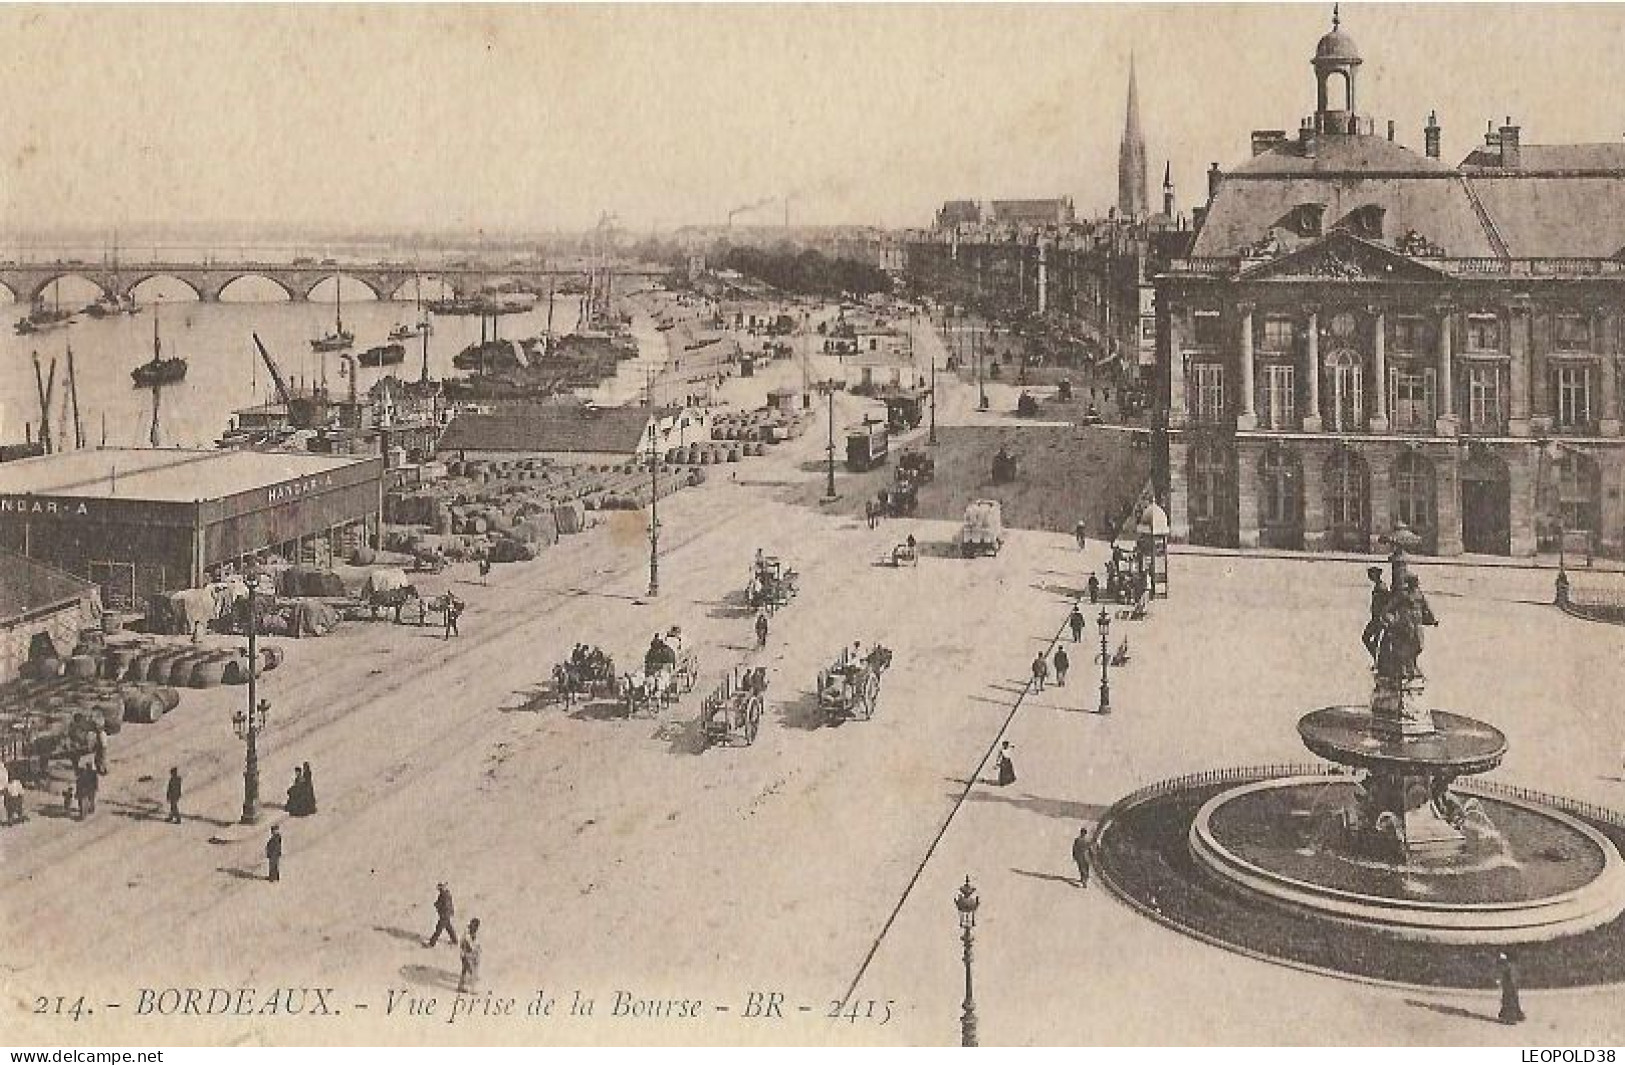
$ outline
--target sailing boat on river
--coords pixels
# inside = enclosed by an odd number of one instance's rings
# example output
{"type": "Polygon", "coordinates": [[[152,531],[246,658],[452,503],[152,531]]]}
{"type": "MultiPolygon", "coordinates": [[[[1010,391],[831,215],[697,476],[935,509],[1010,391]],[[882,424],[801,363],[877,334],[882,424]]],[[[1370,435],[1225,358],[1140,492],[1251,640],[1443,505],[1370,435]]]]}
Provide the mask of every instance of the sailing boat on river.
{"type": "Polygon", "coordinates": [[[155,308],[153,316],[154,331],[152,359],[136,367],[131,374],[136,387],[157,387],[167,384],[179,383],[185,379],[188,367],[187,361],[177,356],[163,357],[161,351],[161,341],[159,331],[159,317],[155,308]]]}
{"type": "Polygon", "coordinates": [[[338,274],[335,281],[335,328],[333,332],[321,337],[313,339],[310,343],[314,352],[330,352],[339,351],[350,347],[354,340],[354,334],[344,329],[342,318],[342,274],[338,274]]]}

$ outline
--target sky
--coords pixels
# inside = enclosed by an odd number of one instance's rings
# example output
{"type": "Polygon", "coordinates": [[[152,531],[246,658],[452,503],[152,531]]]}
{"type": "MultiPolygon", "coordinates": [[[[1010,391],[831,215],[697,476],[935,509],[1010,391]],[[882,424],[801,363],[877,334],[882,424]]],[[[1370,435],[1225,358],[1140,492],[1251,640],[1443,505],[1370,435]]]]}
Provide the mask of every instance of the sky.
{"type": "MultiPolygon", "coordinates": [[[[721,223],[733,207],[773,200],[739,221],[782,222],[786,195],[793,223],[923,226],[944,199],[1072,195],[1085,216],[1113,203],[1130,52],[1135,56],[1153,188],[1170,160],[1183,211],[1204,197],[1208,162],[1242,163],[1252,128],[1294,129],[1314,108],[1313,45],[1330,26],[1330,5],[1116,5],[328,6],[174,6],[0,6],[0,36],[8,45],[0,81],[0,237],[17,230],[169,223],[543,231],[589,227],[606,211],[631,230],[666,231],[681,223],[721,223]]],[[[1360,45],[1359,108],[1418,150],[1428,109],[1438,110],[1449,162],[1481,140],[1486,120],[1513,117],[1527,143],[1615,140],[1625,135],[1625,98],[1614,75],[1625,48],[1625,6],[1343,4],[1342,25],[1360,45]]]]}

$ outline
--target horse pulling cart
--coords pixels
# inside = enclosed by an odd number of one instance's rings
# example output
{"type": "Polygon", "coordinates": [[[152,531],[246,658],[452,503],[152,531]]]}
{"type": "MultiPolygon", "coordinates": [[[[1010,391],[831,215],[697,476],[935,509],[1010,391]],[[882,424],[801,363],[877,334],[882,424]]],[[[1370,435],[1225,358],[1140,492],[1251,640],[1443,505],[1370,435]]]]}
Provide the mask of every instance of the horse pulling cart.
{"type": "Polygon", "coordinates": [[[692,691],[697,681],[700,667],[697,651],[683,648],[681,629],[673,626],[664,636],[657,634],[652,640],[644,659],[642,675],[626,673],[619,693],[629,718],[643,711],[656,712],[660,706],[675,704],[682,695],[692,691]]]}
{"type": "Polygon", "coordinates": [[[850,648],[845,649],[833,665],[820,671],[817,680],[818,705],[827,718],[870,720],[877,707],[882,675],[891,663],[892,651],[877,644],[866,653],[860,653],[858,643],[850,648]]]}
{"type": "Polygon", "coordinates": [[[570,659],[555,666],[552,672],[553,682],[551,693],[556,701],[572,707],[578,699],[591,700],[614,697],[619,694],[613,659],[597,648],[578,644],[570,659]]]}
{"type": "Polygon", "coordinates": [[[746,589],[746,598],[752,609],[765,608],[771,612],[787,605],[798,593],[799,573],[776,557],[757,555],[746,589]]]}
{"type": "Polygon", "coordinates": [[[729,676],[703,701],[700,716],[701,735],[705,746],[735,746],[739,740],[746,746],[752,745],[758,733],[764,705],[764,695],[768,685],[765,667],[744,668],[729,676]]]}

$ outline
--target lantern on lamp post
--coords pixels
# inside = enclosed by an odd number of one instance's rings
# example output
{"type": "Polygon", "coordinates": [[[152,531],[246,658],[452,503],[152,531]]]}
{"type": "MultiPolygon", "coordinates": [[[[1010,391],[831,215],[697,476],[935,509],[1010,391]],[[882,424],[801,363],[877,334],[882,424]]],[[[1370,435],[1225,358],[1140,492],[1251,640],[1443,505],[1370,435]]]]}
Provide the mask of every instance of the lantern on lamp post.
{"type": "Polygon", "coordinates": [[[961,1021],[962,1033],[962,1046],[971,1047],[978,1045],[977,1020],[973,995],[973,980],[972,971],[974,928],[979,899],[968,875],[953,900],[958,911],[963,951],[964,982],[965,987],[961,1021]]]}

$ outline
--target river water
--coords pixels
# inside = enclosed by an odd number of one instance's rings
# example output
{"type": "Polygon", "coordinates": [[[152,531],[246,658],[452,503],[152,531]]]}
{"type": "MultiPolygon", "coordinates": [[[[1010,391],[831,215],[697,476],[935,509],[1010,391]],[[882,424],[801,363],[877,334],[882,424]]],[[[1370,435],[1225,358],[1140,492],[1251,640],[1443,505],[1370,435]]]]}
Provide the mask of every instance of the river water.
{"type": "MultiPolygon", "coordinates": [[[[178,355],[190,362],[186,381],[163,388],[159,405],[160,439],[164,446],[211,446],[227,427],[233,410],[275,400],[275,392],[250,338],[257,332],[290,381],[319,382],[324,371],[329,389],[341,396],[348,387],[338,356],[312,354],[309,340],[332,329],[335,314],[331,302],[276,302],[212,303],[168,299],[156,303],[165,356],[178,355]]],[[[66,436],[62,432],[66,375],[66,345],[73,345],[81,420],[86,445],[147,446],[153,415],[153,391],[133,387],[129,372],[152,354],[154,303],[144,303],[139,315],[94,319],[81,315],[70,326],[31,336],[16,336],[13,325],[28,309],[19,305],[0,307],[0,443],[22,442],[27,422],[38,432],[39,406],[31,353],[37,352],[48,375],[52,356],[57,362],[51,429],[58,440],[71,439],[71,411],[66,436]]],[[[345,284],[344,325],[355,334],[355,353],[384,342],[394,325],[415,321],[414,302],[353,300],[345,284]]],[[[633,320],[641,356],[621,363],[616,379],[590,394],[600,402],[615,403],[638,399],[643,389],[645,368],[665,361],[664,337],[640,314],[633,320]]],[[[480,319],[474,316],[434,316],[428,362],[431,377],[457,376],[450,360],[463,347],[479,339],[480,319]]],[[[545,298],[529,311],[500,317],[500,336],[517,339],[544,333],[548,318],[545,298]]],[[[387,372],[415,379],[422,370],[422,342],[406,341],[407,361],[394,367],[362,369],[358,385],[363,391],[387,372]]],[[[556,296],[554,331],[560,335],[575,329],[580,297],[556,296]]],[[[89,297],[70,300],[64,290],[62,306],[82,306],[89,297]]]]}

